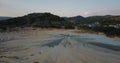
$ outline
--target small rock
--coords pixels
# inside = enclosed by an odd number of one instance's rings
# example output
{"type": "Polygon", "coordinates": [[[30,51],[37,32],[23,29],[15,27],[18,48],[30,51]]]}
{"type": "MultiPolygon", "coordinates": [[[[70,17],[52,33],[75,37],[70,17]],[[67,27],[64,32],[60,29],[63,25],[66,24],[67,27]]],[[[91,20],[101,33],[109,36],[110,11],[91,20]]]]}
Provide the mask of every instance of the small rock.
{"type": "Polygon", "coordinates": [[[33,62],[36,63],[40,63],[38,62],[33,62]]]}

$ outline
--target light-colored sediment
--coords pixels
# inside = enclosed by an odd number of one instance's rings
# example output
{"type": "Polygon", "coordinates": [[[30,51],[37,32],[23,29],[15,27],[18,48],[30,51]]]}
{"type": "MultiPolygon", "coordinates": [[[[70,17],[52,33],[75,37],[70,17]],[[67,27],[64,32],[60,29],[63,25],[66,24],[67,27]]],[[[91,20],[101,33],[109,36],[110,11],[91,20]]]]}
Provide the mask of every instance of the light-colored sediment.
{"type": "Polygon", "coordinates": [[[108,43],[113,40],[115,42],[119,44],[115,44],[113,45],[120,46],[120,41],[116,41],[112,39],[104,36],[100,36],[94,35],[95,36],[88,34],[83,34],[79,35],[75,33],[71,32],[71,30],[60,30],[56,29],[54,30],[36,30],[16,32],[4,33],[4,37],[2,33],[0,35],[2,39],[4,39],[3,42],[1,40],[0,45],[0,63],[120,63],[120,51],[118,48],[119,51],[116,51],[104,48],[89,44],[86,42],[91,41],[91,42],[93,41],[100,42],[101,39],[102,44],[104,40],[109,40],[108,41],[104,41],[107,43],[112,44],[114,43],[108,43]],[[106,38],[103,40],[102,40],[103,38],[102,37],[106,38]],[[7,37],[9,38],[5,39],[7,37]],[[79,40],[76,39],[78,38],[79,40]],[[11,39],[13,40],[8,40],[11,39]]]}

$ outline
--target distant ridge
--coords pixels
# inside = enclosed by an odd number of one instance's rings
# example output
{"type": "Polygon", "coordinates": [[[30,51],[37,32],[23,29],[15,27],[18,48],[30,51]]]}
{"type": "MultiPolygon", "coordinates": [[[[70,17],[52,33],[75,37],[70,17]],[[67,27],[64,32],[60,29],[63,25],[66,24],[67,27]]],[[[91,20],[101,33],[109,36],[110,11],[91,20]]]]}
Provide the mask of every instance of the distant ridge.
{"type": "Polygon", "coordinates": [[[78,15],[79,16],[67,17],[66,18],[67,20],[76,21],[84,21],[86,19],[82,16],[78,15]]]}
{"type": "Polygon", "coordinates": [[[24,16],[18,17],[17,17],[5,20],[1,20],[0,23],[0,30],[4,30],[18,28],[30,27],[45,28],[57,28],[72,29],[80,29],[91,30],[97,32],[102,32],[109,36],[119,36],[120,38],[120,16],[114,16],[110,15],[102,16],[96,16],[84,17],[80,16],[68,17],[60,17],[56,15],[49,13],[32,13],[24,16]]]}
{"type": "Polygon", "coordinates": [[[12,18],[12,17],[0,16],[0,20],[6,20],[12,18]]]}

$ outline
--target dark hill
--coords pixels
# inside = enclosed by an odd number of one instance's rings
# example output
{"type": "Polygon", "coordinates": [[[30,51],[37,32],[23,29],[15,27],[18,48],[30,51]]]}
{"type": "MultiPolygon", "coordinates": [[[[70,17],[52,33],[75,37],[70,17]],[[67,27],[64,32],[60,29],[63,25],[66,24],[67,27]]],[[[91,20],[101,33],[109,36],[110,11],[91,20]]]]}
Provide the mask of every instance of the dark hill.
{"type": "Polygon", "coordinates": [[[14,18],[7,20],[3,20],[5,21],[0,22],[0,25],[3,27],[36,27],[49,28],[49,27],[56,28],[66,27],[67,28],[72,28],[73,24],[73,23],[70,22],[65,20],[65,19],[60,17],[56,15],[54,15],[50,13],[33,13],[20,17],[14,18]]]}
{"type": "Polygon", "coordinates": [[[110,15],[106,15],[104,16],[95,16],[87,17],[86,20],[90,22],[98,22],[102,24],[106,24],[110,25],[111,24],[119,24],[120,22],[120,16],[114,16],[110,15]]]}
{"type": "Polygon", "coordinates": [[[84,21],[86,19],[84,17],[80,16],[76,16],[72,17],[68,17],[65,19],[72,21],[79,22],[80,21],[84,21]]]}
{"type": "Polygon", "coordinates": [[[12,18],[12,17],[0,16],[0,22],[2,20],[6,20],[12,18]]]}

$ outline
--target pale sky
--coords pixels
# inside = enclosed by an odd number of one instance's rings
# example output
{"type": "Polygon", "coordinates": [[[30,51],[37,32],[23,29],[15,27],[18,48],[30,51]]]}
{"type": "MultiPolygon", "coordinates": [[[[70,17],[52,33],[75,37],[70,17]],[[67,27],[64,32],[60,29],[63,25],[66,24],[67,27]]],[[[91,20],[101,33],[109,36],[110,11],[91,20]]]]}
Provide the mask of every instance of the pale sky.
{"type": "Polygon", "coordinates": [[[102,15],[120,15],[120,0],[0,0],[0,16],[13,16],[11,17],[22,16],[30,13],[39,12],[37,13],[41,12],[39,13],[44,12],[48,12],[52,13],[56,15],[63,16],[61,17],[66,16],[74,16],[79,15],[87,17],[86,16],[102,15]]]}

